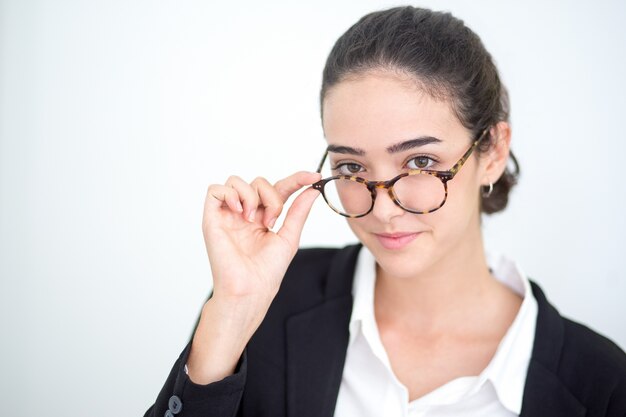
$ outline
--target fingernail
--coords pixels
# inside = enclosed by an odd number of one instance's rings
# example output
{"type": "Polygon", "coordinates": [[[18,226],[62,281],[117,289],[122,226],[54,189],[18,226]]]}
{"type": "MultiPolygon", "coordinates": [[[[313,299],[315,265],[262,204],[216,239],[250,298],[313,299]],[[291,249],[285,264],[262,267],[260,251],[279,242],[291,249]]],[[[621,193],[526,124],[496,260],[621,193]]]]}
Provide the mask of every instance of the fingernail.
{"type": "Polygon", "coordinates": [[[236,207],[238,212],[242,212],[243,210],[243,208],[241,202],[237,202],[237,206],[236,207]]]}
{"type": "Polygon", "coordinates": [[[249,222],[253,222],[255,218],[255,216],[256,210],[252,210],[249,214],[248,216],[248,220],[249,222]]]}
{"type": "Polygon", "coordinates": [[[277,219],[275,218],[271,218],[273,219],[270,219],[268,226],[269,229],[273,228],[277,219]]]}

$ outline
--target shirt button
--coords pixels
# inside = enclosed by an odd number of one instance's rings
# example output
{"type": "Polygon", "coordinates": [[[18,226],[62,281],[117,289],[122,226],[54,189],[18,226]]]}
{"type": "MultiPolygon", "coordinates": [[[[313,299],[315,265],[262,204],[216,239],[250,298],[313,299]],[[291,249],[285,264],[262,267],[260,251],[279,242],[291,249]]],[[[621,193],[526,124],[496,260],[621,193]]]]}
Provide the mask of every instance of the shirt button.
{"type": "MultiPolygon", "coordinates": [[[[182,402],[178,396],[174,395],[169,399],[168,405],[170,410],[167,410],[171,412],[172,416],[173,415],[179,414],[182,409],[182,402]]],[[[169,417],[171,416],[167,416],[165,417],[169,417]]]]}

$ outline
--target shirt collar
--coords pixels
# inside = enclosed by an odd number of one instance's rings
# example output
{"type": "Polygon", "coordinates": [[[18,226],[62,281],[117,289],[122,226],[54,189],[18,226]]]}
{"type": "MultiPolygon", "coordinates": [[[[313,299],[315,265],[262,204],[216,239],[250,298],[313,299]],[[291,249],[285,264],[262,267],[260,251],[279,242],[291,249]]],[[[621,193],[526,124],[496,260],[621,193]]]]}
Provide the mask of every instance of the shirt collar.
{"type": "Polygon", "coordinates": [[[479,377],[481,381],[489,380],[493,385],[500,401],[505,407],[516,414],[520,414],[522,405],[525,382],[534,342],[537,315],[538,309],[537,302],[532,293],[529,280],[518,264],[502,255],[488,257],[488,262],[492,269],[492,273],[498,280],[506,285],[523,298],[520,308],[514,320],[501,341],[492,359],[479,377]]]}
{"type": "MultiPolygon", "coordinates": [[[[501,255],[487,255],[487,261],[494,277],[520,295],[523,300],[517,315],[501,341],[491,361],[479,376],[475,389],[480,389],[488,380],[492,384],[502,405],[512,412],[519,415],[521,411],[525,381],[534,341],[537,312],[537,303],[533,295],[528,278],[517,263],[501,255]]],[[[376,263],[374,255],[363,245],[356,261],[355,273],[352,291],[353,297],[353,307],[350,322],[350,333],[349,346],[353,344],[360,328],[376,329],[374,311],[374,291],[376,275],[376,263]]]]}

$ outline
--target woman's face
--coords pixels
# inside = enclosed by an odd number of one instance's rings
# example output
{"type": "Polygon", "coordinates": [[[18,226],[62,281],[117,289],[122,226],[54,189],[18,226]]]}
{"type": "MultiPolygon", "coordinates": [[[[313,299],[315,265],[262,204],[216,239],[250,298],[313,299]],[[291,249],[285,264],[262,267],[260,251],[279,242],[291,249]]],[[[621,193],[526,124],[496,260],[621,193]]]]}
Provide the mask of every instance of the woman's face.
{"type": "MultiPolygon", "coordinates": [[[[328,144],[343,147],[341,152],[329,152],[330,166],[335,167],[333,174],[357,175],[368,180],[388,180],[411,168],[424,168],[436,170],[449,170],[468,149],[472,142],[471,133],[458,120],[447,101],[439,101],[418,89],[412,80],[400,78],[396,73],[376,72],[343,81],[331,88],[324,99],[323,114],[323,127],[328,144]],[[414,141],[413,146],[393,147],[398,144],[421,137],[432,137],[440,140],[424,144],[414,141]]],[[[385,190],[379,189],[372,212],[361,218],[348,219],[350,227],[360,240],[374,255],[380,267],[388,274],[399,277],[420,274],[440,267],[443,262],[459,260],[472,251],[472,245],[480,244],[479,193],[481,184],[487,183],[481,161],[474,152],[448,186],[448,197],[443,207],[434,212],[426,214],[412,214],[395,205],[385,190]]]]}

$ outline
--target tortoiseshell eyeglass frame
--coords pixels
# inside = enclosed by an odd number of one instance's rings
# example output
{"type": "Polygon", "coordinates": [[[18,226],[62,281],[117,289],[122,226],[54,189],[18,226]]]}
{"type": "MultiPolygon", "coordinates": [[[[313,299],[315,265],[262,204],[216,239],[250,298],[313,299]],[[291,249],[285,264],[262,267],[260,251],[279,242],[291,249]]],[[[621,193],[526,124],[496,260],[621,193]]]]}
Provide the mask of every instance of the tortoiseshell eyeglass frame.
{"type": "MultiPolygon", "coordinates": [[[[462,156],[449,170],[441,171],[424,169],[412,170],[403,173],[387,181],[369,181],[358,176],[338,175],[322,179],[310,186],[319,191],[330,208],[337,213],[348,218],[358,218],[368,215],[373,209],[377,193],[375,189],[387,189],[389,196],[396,205],[408,212],[415,214],[425,214],[433,212],[437,210],[443,206],[447,200],[448,192],[447,182],[453,179],[489,130],[488,126],[473,142],[469,149],[462,156]],[[432,209],[425,211],[416,211],[403,206],[393,191],[394,184],[400,179],[412,175],[430,175],[436,177],[442,182],[444,189],[444,197],[440,205],[432,209]],[[370,192],[372,202],[369,209],[365,212],[361,214],[355,215],[344,213],[336,209],[328,200],[324,192],[324,188],[327,183],[337,179],[343,179],[357,182],[363,184],[370,192]]],[[[320,173],[328,154],[328,148],[324,154],[318,167],[316,172],[320,173]]]]}

